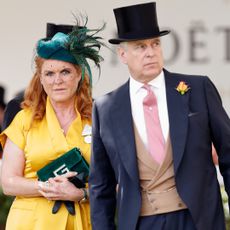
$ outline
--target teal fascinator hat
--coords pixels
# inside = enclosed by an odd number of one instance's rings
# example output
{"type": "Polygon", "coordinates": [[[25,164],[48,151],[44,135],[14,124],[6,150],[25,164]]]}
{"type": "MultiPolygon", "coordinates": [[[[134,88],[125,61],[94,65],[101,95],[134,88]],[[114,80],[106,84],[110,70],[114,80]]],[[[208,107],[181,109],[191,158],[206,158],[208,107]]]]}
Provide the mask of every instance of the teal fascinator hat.
{"type": "Polygon", "coordinates": [[[101,41],[102,37],[97,36],[97,33],[105,28],[105,23],[101,28],[97,29],[88,29],[86,26],[88,19],[86,17],[86,21],[84,26],[77,26],[79,25],[74,26],[72,32],[66,34],[59,32],[54,35],[50,40],[42,39],[38,41],[36,48],[37,55],[42,58],[46,59],[50,59],[63,61],[78,65],[81,67],[82,73],[82,80],[84,79],[85,71],[86,69],[89,75],[91,86],[92,84],[92,74],[90,66],[88,62],[88,58],[95,63],[94,64],[98,67],[100,72],[100,62],[104,60],[102,56],[99,53],[101,47],[106,45],[101,41]]]}
{"type": "Polygon", "coordinates": [[[73,64],[78,64],[77,60],[75,58],[68,49],[67,44],[69,40],[69,36],[61,32],[59,32],[55,34],[52,39],[47,41],[45,40],[39,40],[38,44],[37,45],[37,55],[45,59],[50,59],[59,60],[72,63],[73,64]]]}

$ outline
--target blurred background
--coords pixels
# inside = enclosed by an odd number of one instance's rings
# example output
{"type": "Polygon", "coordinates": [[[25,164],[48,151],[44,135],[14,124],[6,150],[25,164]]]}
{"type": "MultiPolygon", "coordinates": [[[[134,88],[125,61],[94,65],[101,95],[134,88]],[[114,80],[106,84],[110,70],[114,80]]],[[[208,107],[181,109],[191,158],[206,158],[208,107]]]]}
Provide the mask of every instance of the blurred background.
{"type": "MultiPolygon", "coordinates": [[[[181,72],[191,74],[199,74],[208,75],[216,85],[222,97],[226,111],[230,114],[230,18],[230,0],[195,0],[191,1],[185,0],[157,0],[157,6],[158,18],[160,27],[163,28],[171,29],[172,33],[162,38],[163,43],[166,68],[170,71],[181,72]]],[[[72,13],[78,14],[80,12],[89,16],[88,27],[99,27],[105,21],[107,25],[105,30],[102,34],[106,41],[115,36],[116,26],[113,12],[113,8],[134,4],[149,2],[142,0],[118,0],[114,1],[100,0],[95,1],[87,0],[82,1],[78,0],[43,0],[37,1],[25,0],[19,1],[7,0],[1,0],[0,15],[0,26],[1,30],[0,43],[0,84],[6,88],[5,99],[7,101],[20,91],[26,87],[32,76],[33,70],[32,66],[33,52],[37,40],[45,36],[47,22],[73,24],[74,20],[72,13]]],[[[111,45],[113,52],[103,48],[102,51],[105,60],[102,64],[102,71],[100,79],[98,81],[98,72],[95,71],[94,78],[94,97],[101,95],[115,88],[128,79],[127,71],[125,66],[119,63],[115,53],[115,47],[111,45]]]]}
{"type": "MultiPolygon", "coordinates": [[[[170,71],[192,74],[208,75],[215,84],[222,98],[224,106],[230,116],[230,0],[195,0],[191,1],[187,0],[156,0],[159,25],[163,29],[170,29],[171,33],[169,35],[162,37],[163,49],[165,60],[165,67],[170,71]]],[[[74,18],[72,14],[82,13],[84,15],[88,15],[89,19],[88,26],[91,28],[98,28],[106,21],[106,28],[101,34],[105,39],[105,41],[116,36],[115,32],[116,28],[115,19],[113,13],[113,8],[142,3],[149,2],[144,0],[118,0],[114,1],[102,0],[93,1],[89,0],[79,1],[81,0],[38,0],[40,1],[26,0],[17,1],[9,0],[0,0],[0,26],[1,30],[0,41],[0,84],[5,90],[0,98],[5,104],[13,97],[27,86],[33,74],[33,68],[32,64],[35,45],[38,39],[45,37],[47,22],[59,24],[74,24],[74,18]]],[[[102,64],[102,69],[100,79],[96,68],[93,72],[94,76],[93,87],[93,95],[95,98],[114,89],[126,81],[129,77],[125,66],[118,61],[116,54],[115,47],[107,43],[112,50],[102,48],[102,54],[105,60],[102,64]]],[[[0,200],[0,215],[4,220],[3,211],[4,206],[9,207],[9,200],[5,201],[5,197],[0,200]]]]}

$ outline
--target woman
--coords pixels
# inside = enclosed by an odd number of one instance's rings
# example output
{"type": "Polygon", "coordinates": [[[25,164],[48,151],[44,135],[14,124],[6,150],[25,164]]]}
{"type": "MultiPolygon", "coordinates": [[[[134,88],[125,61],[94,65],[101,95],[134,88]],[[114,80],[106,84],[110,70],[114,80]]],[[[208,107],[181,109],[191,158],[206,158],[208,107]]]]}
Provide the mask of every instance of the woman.
{"type": "Polygon", "coordinates": [[[6,229],[61,229],[71,229],[84,230],[91,229],[89,213],[89,207],[87,190],[76,188],[68,179],[77,173],[71,172],[64,175],[49,179],[48,183],[38,181],[36,172],[40,169],[66,152],[75,147],[80,149],[85,160],[89,163],[90,155],[91,115],[92,104],[91,89],[91,73],[90,68],[86,59],[89,58],[100,68],[99,64],[102,59],[98,54],[101,43],[99,37],[93,36],[100,30],[89,30],[85,27],[80,27],[76,26],[71,33],[67,35],[62,33],[55,34],[51,40],[40,40],[36,47],[37,55],[35,58],[36,71],[30,84],[25,93],[25,99],[22,105],[23,109],[16,116],[8,128],[3,131],[0,137],[1,144],[4,148],[1,180],[4,193],[12,196],[16,196],[9,213],[6,226],[6,229]],[[56,214],[52,214],[52,209],[56,200],[70,201],[74,201],[76,214],[71,216],[66,208],[63,204],[56,214]]]}

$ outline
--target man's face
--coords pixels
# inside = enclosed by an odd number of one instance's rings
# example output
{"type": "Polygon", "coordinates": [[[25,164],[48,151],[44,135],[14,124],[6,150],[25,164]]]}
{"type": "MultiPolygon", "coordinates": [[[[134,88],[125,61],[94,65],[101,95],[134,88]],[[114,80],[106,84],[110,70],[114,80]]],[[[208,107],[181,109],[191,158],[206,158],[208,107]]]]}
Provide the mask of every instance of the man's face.
{"type": "Polygon", "coordinates": [[[150,81],[160,74],[163,68],[163,58],[160,40],[159,38],[153,38],[151,39],[147,39],[143,40],[133,41],[122,43],[118,49],[118,54],[120,57],[123,63],[127,65],[129,69],[130,73],[134,79],[140,82],[146,83],[150,81]]]}

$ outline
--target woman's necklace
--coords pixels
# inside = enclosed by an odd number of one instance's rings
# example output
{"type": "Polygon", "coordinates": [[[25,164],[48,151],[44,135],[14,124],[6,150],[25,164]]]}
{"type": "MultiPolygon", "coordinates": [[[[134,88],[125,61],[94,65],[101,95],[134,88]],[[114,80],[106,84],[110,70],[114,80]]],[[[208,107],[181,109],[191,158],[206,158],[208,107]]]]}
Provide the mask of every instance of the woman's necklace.
{"type": "Polygon", "coordinates": [[[76,114],[74,113],[67,119],[68,120],[64,123],[60,121],[59,122],[61,127],[61,131],[65,134],[67,133],[69,127],[72,122],[76,117],[76,114]]]}

